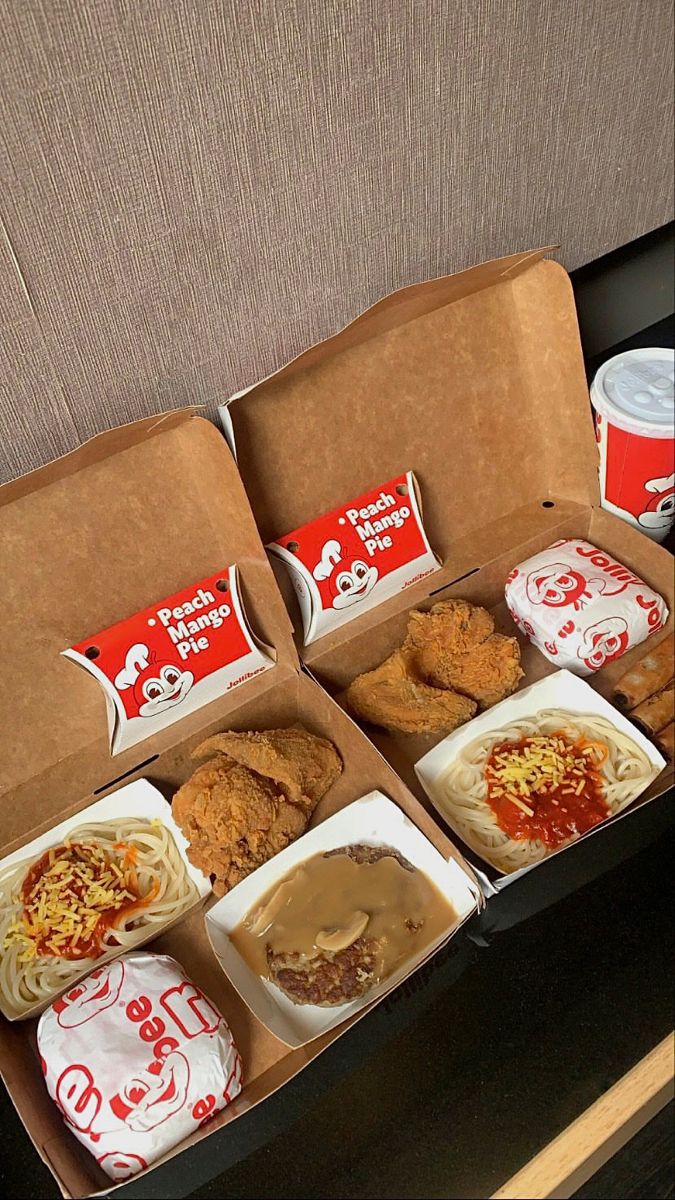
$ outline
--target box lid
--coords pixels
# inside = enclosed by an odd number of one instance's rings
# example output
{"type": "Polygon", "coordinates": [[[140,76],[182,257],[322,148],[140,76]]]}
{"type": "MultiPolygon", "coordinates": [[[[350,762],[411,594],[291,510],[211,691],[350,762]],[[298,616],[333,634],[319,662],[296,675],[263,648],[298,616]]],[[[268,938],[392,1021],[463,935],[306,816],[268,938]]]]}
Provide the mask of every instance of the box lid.
{"type": "Polygon", "coordinates": [[[544,259],[550,247],[491,261],[457,274],[406,287],[374,305],[338,334],[305,352],[273,375],[228,401],[239,466],[265,544],[409,468],[420,480],[426,530],[433,548],[445,561],[456,541],[532,501],[539,504],[551,494],[588,506],[599,503],[596,450],[574,301],[569,277],[559,264],[544,259]]]}
{"type": "Polygon", "coordinates": [[[277,666],[240,686],[220,703],[224,711],[278,681],[280,669],[294,672],[298,667],[290,623],[257,531],[242,483],[225,440],[214,426],[188,409],[144,420],[100,435],[70,454],[0,489],[0,538],[7,564],[0,583],[2,614],[0,640],[3,680],[0,725],[0,829],[3,845],[59,815],[182,736],[189,723],[206,719],[198,713],[111,760],[104,694],[96,680],[60,655],[63,649],[234,562],[239,565],[243,596],[252,628],[277,654],[277,666]]]}

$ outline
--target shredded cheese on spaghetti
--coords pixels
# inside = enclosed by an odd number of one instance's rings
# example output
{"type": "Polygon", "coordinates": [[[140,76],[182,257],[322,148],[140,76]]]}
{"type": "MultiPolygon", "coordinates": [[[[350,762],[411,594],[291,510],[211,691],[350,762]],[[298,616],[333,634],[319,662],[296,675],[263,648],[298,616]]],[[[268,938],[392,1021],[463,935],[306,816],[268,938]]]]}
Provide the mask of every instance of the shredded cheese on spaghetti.
{"type": "Polygon", "coordinates": [[[147,895],[140,896],[134,863],[137,857],[134,847],[121,843],[114,846],[118,861],[95,845],[65,843],[45,853],[28,872],[16,902],[23,902],[23,915],[10,925],[4,938],[3,949],[17,942],[22,946],[19,961],[26,962],[40,955],[57,955],[65,958],[98,957],[104,950],[102,942],[107,930],[126,914],[149,903],[159,889],[158,878],[147,895]]]}
{"type": "Polygon", "coordinates": [[[537,796],[546,795],[558,790],[571,795],[580,795],[584,789],[587,776],[595,772],[608,755],[607,747],[598,742],[587,742],[582,739],[570,744],[561,736],[546,735],[531,737],[525,747],[516,746],[512,749],[504,745],[493,755],[489,769],[492,794],[496,796],[503,795],[531,818],[535,812],[527,802],[537,796]]]}

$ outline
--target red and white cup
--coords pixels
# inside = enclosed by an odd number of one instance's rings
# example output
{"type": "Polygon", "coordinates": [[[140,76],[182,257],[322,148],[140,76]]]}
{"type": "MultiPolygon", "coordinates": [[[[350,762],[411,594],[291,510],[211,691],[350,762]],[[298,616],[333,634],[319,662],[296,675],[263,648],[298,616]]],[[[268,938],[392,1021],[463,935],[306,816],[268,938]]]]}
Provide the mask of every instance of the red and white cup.
{"type": "Polygon", "coordinates": [[[600,462],[599,469],[602,506],[636,527],[655,541],[662,542],[675,522],[675,350],[660,348],[649,348],[630,351],[609,359],[598,371],[591,386],[591,399],[595,413],[596,438],[599,448],[600,462]]]}

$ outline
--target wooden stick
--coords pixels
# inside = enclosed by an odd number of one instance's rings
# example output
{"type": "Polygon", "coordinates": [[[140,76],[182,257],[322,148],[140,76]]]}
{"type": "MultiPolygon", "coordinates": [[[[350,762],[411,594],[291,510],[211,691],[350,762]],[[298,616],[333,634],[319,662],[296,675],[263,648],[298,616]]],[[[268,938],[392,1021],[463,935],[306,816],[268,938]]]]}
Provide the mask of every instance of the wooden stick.
{"type": "Polygon", "coordinates": [[[673,1098],[673,1034],[659,1044],[493,1195],[492,1200],[545,1200],[570,1197],[615,1153],[673,1098]]]}

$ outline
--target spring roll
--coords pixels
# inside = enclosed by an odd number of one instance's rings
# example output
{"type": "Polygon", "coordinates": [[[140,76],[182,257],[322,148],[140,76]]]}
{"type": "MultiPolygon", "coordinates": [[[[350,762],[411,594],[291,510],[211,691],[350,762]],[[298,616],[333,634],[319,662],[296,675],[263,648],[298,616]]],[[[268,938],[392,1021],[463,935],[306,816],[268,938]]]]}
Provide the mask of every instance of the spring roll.
{"type": "Polygon", "coordinates": [[[667,686],[641,703],[630,713],[631,717],[646,734],[652,736],[656,733],[675,720],[675,680],[671,680],[667,686]]]}
{"type": "Polygon", "coordinates": [[[670,762],[675,761],[675,722],[672,722],[657,734],[655,741],[658,748],[670,762]]]}
{"type": "Polygon", "coordinates": [[[619,680],[615,688],[614,695],[618,705],[628,709],[634,709],[645,700],[665,687],[674,674],[675,644],[675,635],[671,634],[660,642],[654,649],[648,650],[642,660],[623,675],[619,680]]]}

